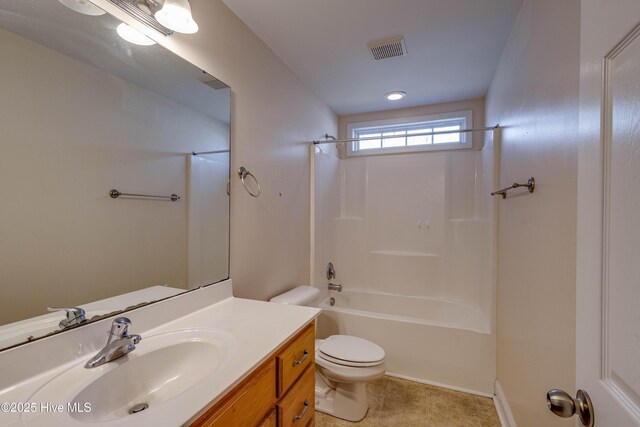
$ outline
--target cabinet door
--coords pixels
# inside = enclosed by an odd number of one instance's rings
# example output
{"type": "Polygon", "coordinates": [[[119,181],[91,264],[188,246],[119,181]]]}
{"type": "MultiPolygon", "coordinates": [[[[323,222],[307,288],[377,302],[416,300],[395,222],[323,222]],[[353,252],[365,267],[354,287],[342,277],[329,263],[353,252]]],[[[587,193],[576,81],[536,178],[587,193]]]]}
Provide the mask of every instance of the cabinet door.
{"type": "Polygon", "coordinates": [[[273,359],[266,364],[256,370],[252,376],[229,394],[221,404],[216,405],[191,426],[221,427],[238,426],[257,426],[274,405],[275,399],[275,362],[273,359]]]}
{"type": "Polygon", "coordinates": [[[315,404],[315,367],[311,364],[306,370],[295,385],[289,390],[284,398],[277,404],[278,418],[278,427],[290,427],[292,426],[299,427],[306,426],[314,418],[315,404]]]}

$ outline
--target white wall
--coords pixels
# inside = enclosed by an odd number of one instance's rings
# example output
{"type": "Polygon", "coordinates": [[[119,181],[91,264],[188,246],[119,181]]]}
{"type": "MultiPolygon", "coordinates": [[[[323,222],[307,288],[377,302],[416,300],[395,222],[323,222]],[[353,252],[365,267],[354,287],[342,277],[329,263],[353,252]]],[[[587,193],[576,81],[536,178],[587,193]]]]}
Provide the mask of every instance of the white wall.
{"type": "MultiPolygon", "coordinates": [[[[187,282],[187,166],[185,153],[207,147],[226,147],[228,139],[228,126],[177,103],[9,32],[0,31],[0,55],[4,63],[0,70],[0,128],[2,132],[0,167],[0,198],[3,202],[0,212],[0,269],[4,286],[0,309],[0,325],[45,313],[48,306],[73,306],[150,286],[164,284],[185,289],[187,282]],[[179,202],[145,201],[125,199],[112,200],[107,193],[111,188],[132,192],[155,194],[177,193],[184,198],[179,202]]],[[[226,277],[226,265],[213,274],[219,280],[226,277]]]]}
{"type": "MultiPolygon", "coordinates": [[[[235,15],[219,0],[191,0],[192,12],[200,27],[199,32],[193,35],[176,34],[163,42],[172,50],[231,86],[233,93],[232,103],[231,212],[231,274],[235,296],[266,299],[298,284],[308,283],[310,271],[309,184],[309,155],[308,142],[327,133],[336,133],[337,119],[335,114],[307,88],[280,59],[235,15]],[[259,179],[262,189],[260,198],[253,198],[243,189],[235,172],[243,165],[259,179]]],[[[130,22],[128,18],[104,0],[95,2],[130,22]]]]}
{"type": "Polygon", "coordinates": [[[561,388],[573,394],[575,387],[576,201],[577,183],[579,44],[580,1],[525,0],[486,98],[487,124],[499,122],[503,129],[501,136],[500,185],[505,186],[517,181],[525,183],[529,176],[535,176],[537,186],[534,194],[523,193],[499,201],[497,317],[497,377],[504,391],[518,426],[572,426],[576,420],[556,417],[546,408],[545,395],[550,388],[561,388]]]}

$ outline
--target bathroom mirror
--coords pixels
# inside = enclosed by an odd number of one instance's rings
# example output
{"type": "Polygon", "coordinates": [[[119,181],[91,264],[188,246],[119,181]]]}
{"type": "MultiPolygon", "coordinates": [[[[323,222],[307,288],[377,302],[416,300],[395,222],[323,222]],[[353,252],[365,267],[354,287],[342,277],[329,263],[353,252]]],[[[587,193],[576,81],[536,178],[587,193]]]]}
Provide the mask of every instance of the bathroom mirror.
{"type": "Polygon", "coordinates": [[[229,167],[230,87],[159,45],[143,46],[124,41],[116,31],[120,21],[82,0],[3,0],[0,6],[0,246],[0,349],[8,348],[120,310],[161,299],[229,278],[229,167]],[[84,322],[73,312],[48,312],[48,308],[80,307],[85,311],[84,322]]]}

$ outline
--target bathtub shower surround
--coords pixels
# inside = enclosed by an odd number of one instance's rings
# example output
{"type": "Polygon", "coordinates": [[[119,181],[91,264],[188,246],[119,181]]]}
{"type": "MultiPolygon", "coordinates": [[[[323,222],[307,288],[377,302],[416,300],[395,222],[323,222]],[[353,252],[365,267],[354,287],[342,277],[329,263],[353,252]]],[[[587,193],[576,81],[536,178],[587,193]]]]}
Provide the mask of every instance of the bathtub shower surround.
{"type": "Polygon", "coordinates": [[[334,294],[322,301],[321,307],[326,310],[338,311],[344,313],[376,317],[421,325],[436,326],[467,330],[479,333],[490,333],[483,313],[476,307],[451,300],[408,296],[362,290],[340,292],[334,294]],[[329,304],[332,297],[334,301],[334,305],[329,304]]]}
{"type": "Polygon", "coordinates": [[[481,329],[484,321],[480,312],[469,306],[440,300],[373,293],[346,291],[335,297],[335,305],[331,306],[327,298],[320,306],[323,310],[318,322],[318,338],[338,334],[346,334],[361,337],[376,343],[385,350],[387,373],[404,378],[488,396],[493,394],[495,341],[493,334],[481,329]]]}
{"type": "Polygon", "coordinates": [[[387,369],[394,374],[471,391],[492,394],[495,377],[494,298],[494,202],[489,195],[493,182],[493,136],[489,134],[483,151],[469,150],[339,158],[337,151],[330,143],[314,149],[315,283],[325,295],[324,311],[319,321],[319,337],[339,333],[359,336],[378,343],[388,354],[387,369]],[[328,291],[324,268],[329,260],[335,264],[337,281],[343,285],[343,293],[328,291]],[[331,306],[329,297],[335,298],[335,305],[331,306]]]}

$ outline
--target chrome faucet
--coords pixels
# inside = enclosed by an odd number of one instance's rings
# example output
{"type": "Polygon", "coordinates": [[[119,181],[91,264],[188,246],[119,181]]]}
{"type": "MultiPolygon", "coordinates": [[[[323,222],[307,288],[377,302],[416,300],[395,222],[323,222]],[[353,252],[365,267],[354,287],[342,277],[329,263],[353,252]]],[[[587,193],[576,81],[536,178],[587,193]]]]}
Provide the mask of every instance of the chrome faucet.
{"type": "Polygon", "coordinates": [[[336,272],[334,266],[332,262],[329,262],[327,266],[326,272],[326,276],[328,280],[334,279],[336,276],[336,272]]]}
{"type": "Polygon", "coordinates": [[[135,345],[141,341],[142,337],[139,335],[128,335],[128,329],[132,322],[127,317],[118,317],[113,321],[105,347],[85,364],[85,368],[94,368],[119,358],[136,349],[135,345]]]}
{"type": "Polygon", "coordinates": [[[78,325],[86,321],[85,312],[82,308],[78,307],[63,308],[47,307],[48,312],[65,311],[66,313],[66,318],[59,322],[60,329],[65,329],[74,326],[78,325]]]}
{"type": "Polygon", "coordinates": [[[340,292],[342,292],[342,286],[341,284],[337,284],[329,283],[328,285],[328,289],[330,290],[334,290],[340,292]]]}

